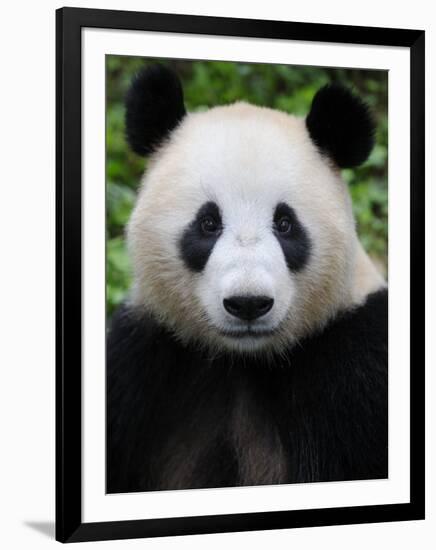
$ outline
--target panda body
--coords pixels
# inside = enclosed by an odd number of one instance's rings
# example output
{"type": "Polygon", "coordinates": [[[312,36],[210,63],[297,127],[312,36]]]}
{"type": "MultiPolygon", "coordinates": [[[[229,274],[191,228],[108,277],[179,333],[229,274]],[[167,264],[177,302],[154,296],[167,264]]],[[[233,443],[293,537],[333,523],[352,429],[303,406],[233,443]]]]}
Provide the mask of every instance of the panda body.
{"type": "Polygon", "coordinates": [[[372,147],[372,125],[366,106],[342,88],[328,87],[318,93],[306,120],[242,103],[212,109],[203,113],[185,114],[180,82],[162,66],[144,71],[133,84],[127,100],[127,135],[134,150],[152,155],[127,232],[134,269],[134,284],[128,301],[113,318],[108,341],[108,492],[121,492],[377,478],[387,477],[387,288],[357,239],[348,191],[338,168],[361,163],[372,147]]]}
{"type": "Polygon", "coordinates": [[[249,355],[239,360],[228,354],[212,357],[195,347],[185,346],[151,316],[126,308],[116,313],[108,349],[110,358],[108,376],[108,492],[124,492],[288,483],[386,478],[387,474],[387,290],[382,290],[370,295],[364,304],[339,316],[320,332],[304,340],[284,357],[278,357],[268,363],[261,358],[249,355]]]}

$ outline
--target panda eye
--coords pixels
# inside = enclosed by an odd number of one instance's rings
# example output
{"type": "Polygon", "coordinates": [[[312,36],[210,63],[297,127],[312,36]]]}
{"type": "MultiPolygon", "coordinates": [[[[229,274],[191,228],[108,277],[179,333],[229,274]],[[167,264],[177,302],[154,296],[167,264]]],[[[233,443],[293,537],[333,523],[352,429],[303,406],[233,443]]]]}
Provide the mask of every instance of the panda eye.
{"type": "Polygon", "coordinates": [[[206,235],[214,235],[218,234],[221,230],[221,227],[219,223],[211,216],[205,216],[201,221],[201,228],[202,232],[206,235]]]}
{"type": "Polygon", "coordinates": [[[290,232],[292,225],[291,227],[291,222],[289,218],[287,216],[283,216],[275,223],[276,229],[279,233],[284,234],[286,234],[290,232]]]}

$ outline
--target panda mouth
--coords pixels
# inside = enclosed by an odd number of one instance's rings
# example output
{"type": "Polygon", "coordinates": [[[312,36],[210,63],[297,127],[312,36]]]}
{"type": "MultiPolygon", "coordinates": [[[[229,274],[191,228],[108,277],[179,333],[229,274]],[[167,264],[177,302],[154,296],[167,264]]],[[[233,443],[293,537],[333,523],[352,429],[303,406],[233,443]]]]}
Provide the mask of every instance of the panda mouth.
{"type": "Polygon", "coordinates": [[[236,329],[219,330],[219,333],[223,336],[235,339],[248,338],[262,338],[271,336],[277,331],[273,330],[261,329],[255,330],[249,327],[248,328],[235,330],[236,329]]]}

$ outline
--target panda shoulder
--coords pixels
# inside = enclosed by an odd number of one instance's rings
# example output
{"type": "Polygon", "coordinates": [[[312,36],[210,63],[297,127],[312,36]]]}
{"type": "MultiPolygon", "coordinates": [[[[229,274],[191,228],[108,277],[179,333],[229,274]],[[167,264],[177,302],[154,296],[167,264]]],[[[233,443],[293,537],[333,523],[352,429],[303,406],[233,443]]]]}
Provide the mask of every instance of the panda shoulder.
{"type": "Polygon", "coordinates": [[[166,364],[176,360],[178,352],[178,344],[171,336],[155,319],[150,313],[133,308],[127,305],[122,305],[114,314],[109,326],[107,341],[107,371],[109,386],[109,391],[115,380],[118,386],[123,382],[135,385],[146,383],[157,369],[163,370],[166,364]]]}
{"type": "Polygon", "coordinates": [[[351,309],[339,316],[339,321],[345,331],[353,341],[365,339],[377,342],[380,340],[385,346],[387,343],[388,321],[388,289],[384,285],[382,288],[367,295],[365,300],[359,305],[351,309]]]}
{"type": "Polygon", "coordinates": [[[338,374],[343,373],[352,376],[359,376],[365,372],[373,374],[385,372],[387,368],[388,316],[388,288],[383,288],[368,295],[362,303],[341,312],[333,319],[319,332],[306,339],[299,348],[303,351],[305,361],[309,360],[324,366],[328,363],[329,368],[338,374]]]}
{"type": "Polygon", "coordinates": [[[338,315],[326,328],[321,337],[323,346],[327,348],[333,356],[339,354],[343,363],[365,369],[377,364],[384,369],[387,364],[388,318],[388,288],[383,288],[368,295],[362,303],[338,315]]]}

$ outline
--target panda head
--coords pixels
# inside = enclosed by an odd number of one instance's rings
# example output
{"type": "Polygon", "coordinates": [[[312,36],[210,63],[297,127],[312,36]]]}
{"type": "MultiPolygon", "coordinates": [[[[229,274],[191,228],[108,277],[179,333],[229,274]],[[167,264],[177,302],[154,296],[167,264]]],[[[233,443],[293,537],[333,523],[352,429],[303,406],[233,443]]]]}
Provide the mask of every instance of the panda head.
{"type": "Polygon", "coordinates": [[[153,66],[140,73],[132,83],[126,102],[126,126],[127,138],[133,150],[151,157],[128,228],[128,242],[134,268],[134,283],[130,299],[134,308],[150,311],[181,340],[237,352],[281,351],[322,326],[339,311],[351,307],[383,283],[364,252],[357,238],[348,190],[340,174],[340,168],[355,166],[367,159],[373,144],[373,124],[366,106],[346,89],[335,85],[326,86],[315,95],[310,112],[304,120],[275,110],[240,103],[212,108],[205,112],[186,114],[181,84],[174,74],[162,66],[153,66]]]}

